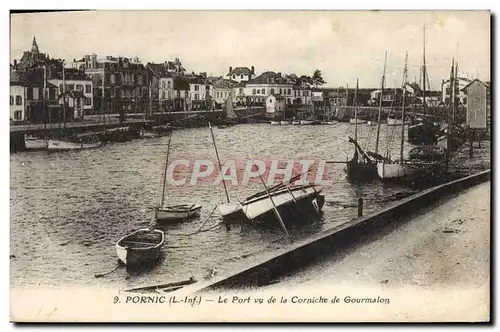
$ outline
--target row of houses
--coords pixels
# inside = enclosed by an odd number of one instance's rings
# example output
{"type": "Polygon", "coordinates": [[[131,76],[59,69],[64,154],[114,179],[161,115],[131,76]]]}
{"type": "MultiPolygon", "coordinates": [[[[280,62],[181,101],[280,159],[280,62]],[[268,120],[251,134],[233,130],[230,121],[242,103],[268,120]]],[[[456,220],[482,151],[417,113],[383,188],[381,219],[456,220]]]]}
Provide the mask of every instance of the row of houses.
{"type": "MultiPolygon", "coordinates": [[[[161,63],[149,63],[145,65],[136,57],[131,58],[110,56],[99,57],[95,54],[88,54],[67,64],[63,60],[51,59],[49,55],[40,52],[34,37],[31,50],[25,52],[19,61],[11,65],[11,120],[15,121],[60,120],[62,109],[66,109],[65,119],[79,118],[84,115],[117,113],[121,114],[207,110],[221,108],[227,100],[231,100],[235,106],[247,106],[265,107],[267,113],[273,113],[288,109],[307,111],[313,109],[354,104],[355,88],[320,88],[311,83],[307,76],[269,71],[257,75],[254,66],[230,67],[224,76],[207,76],[207,73],[188,73],[179,58],[161,63]]],[[[430,105],[448,103],[451,90],[449,82],[442,80],[441,91],[426,91],[426,102],[430,105]]],[[[381,89],[357,89],[357,105],[371,105],[378,104],[381,89]]],[[[389,106],[395,104],[403,89],[384,89],[383,104],[389,106]]],[[[409,83],[406,88],[414,103],[421,103],[423,98],[422,89],[415,83],[409,83]]],[[[466,103],[466,98],[459,88],[469,83],[464,79],[458,79],[455,86],[460,103],[466,103]]]]}

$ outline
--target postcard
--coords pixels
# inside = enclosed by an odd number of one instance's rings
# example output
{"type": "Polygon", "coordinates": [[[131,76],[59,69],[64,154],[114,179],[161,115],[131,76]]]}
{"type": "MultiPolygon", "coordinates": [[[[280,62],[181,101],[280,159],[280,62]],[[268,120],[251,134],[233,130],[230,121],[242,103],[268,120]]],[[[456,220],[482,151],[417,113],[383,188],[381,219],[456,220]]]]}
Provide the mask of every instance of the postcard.
{"type": "Polygon", "coordinates": [[[490,322],[491,76],[490,11],[337,11],[331,10],[243,11],[95,10],[51,12],[10,12],[10,320],[14,322],[490,322]]]}

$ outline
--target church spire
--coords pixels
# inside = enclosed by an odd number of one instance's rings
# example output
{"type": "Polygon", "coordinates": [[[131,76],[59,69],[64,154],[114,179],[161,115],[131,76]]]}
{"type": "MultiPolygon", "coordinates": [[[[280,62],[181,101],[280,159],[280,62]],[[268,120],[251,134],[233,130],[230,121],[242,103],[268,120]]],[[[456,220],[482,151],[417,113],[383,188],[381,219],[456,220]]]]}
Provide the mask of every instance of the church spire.
{"type": "Polygon", "coordinates": [[[33,53],[37,53],[37,54],[39,53],[39,49],[37,44],[35,36],[34,35],[33,39],[31,52],[33,53]]]}

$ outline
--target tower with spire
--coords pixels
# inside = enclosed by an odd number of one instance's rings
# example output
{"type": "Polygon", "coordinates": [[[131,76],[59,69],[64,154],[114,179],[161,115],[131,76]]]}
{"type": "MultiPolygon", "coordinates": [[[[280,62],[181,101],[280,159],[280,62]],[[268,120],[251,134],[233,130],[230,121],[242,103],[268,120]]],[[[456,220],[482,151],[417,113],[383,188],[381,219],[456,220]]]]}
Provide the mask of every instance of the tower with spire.
{"type": "Polygon", "coordinates": [[[31,50],[24,52],[17,66],[19,70],[25,72],[31,69],[38,68],[42,67],[47,61],[49,57],[45,54],[40,52],[35,36],[33,36],[32,45],[31,50]]]}
{"type": "Polygon", "coordinates": [[[34,35],[33,38],[31,52],[33,54],[39,54],[39,49],[36,41],[36,37],[34,35]]]}

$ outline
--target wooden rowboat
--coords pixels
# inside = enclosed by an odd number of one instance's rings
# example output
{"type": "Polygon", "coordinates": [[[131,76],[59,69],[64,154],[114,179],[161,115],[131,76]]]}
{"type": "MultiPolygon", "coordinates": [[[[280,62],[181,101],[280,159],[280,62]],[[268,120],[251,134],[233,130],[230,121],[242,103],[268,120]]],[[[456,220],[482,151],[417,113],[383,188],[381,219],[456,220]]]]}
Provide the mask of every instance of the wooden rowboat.
{"type": "Polygon", "coordinates": [[[179,205],[175,205],[159,207],[155,209],[155,216],[156,220],[161,221],[169,221],[186,220],[192,218],[199,217],[202,206],[199,204],[181,204],[179,205]]]}
{"type": "Polygon", "coordinates": [[[164,232],[160,230],[147,228],[145,229],[140,229],[121,238],[116,244],[116,250],[119,260],[128,267],[138,267],[142,265],[147,265],[156,262],[160,256],[161,252],[161,247],[164,243],[164,232]]]}

